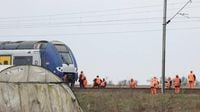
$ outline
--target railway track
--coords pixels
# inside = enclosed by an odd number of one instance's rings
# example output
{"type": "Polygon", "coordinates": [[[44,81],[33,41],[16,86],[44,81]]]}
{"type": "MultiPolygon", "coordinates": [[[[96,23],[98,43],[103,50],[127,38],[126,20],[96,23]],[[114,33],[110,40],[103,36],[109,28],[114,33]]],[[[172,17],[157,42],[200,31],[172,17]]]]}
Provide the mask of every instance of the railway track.
{"type": "MultiPolygon", "coordinates": [[[[142,93],[150,93],[150,88],[135,88],[133,89],[125,87],[127,88],[122,87],[124,88],[118,87],[113,87],[103,88],[95,89],[97,88],[92,88],[82,89],[77,87],[72,90],[76,93],[77,92],[114,92],[112,93],[117,92],[131,92],[135,93],[133,92],[142,93]]],[[[200,94],[200,88],[189,89],[187,88],[181,88],[181,92],[179,93],[184,94],[200,94]]],[[[174,92],[174,88],[170,89],[166,89],[166,93],[170,93],[173,94],[174,92]]],[[[159,93],[161,93],[161,89],[159,87],[158,92],[159,93]]]]}

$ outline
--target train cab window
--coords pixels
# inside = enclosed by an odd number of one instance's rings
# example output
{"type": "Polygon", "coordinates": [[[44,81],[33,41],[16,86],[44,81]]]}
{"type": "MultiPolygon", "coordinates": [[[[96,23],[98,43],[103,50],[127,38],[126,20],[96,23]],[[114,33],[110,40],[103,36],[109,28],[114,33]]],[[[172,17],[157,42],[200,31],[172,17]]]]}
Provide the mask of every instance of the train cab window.
{"type": "Polygon", "coordinates": [[[55,45],[56,49],[60,52],[69,52],[69,51],[66,46],[62,45],[55,45]]]}
{"type": "Polygon", "coordinates": [[[60,53],[62,59],[65,64],[73,64],[72,59],[69,53],[60,53]]]}
{"type": "Polygon", "coordinates": [[[32,65],[32,63],[33,57],[31,56],[15,56],[13,62],[14,65],[32,65]]]}
{"type": "Polygon", "coordinates": [[[62,59],[63,63],[68,64],[73,64],[72,58],[69,52],[70,52],[68,48],[66,46],[62,45],[55,45],[55,46],[59,53],[62,59]]]}

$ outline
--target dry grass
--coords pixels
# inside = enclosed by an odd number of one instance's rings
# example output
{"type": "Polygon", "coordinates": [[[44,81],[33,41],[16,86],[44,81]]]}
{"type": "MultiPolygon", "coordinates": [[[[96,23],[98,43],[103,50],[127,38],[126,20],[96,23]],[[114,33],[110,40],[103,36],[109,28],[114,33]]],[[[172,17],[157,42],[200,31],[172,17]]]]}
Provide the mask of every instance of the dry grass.
{"type": "Polygon", "coordinates": [[[163,95],[161,94],[153,95],[145,93],[144,94],[132,92],[125,92],[127,93],[122,92],[118,92],[113,92],[77,92],[75,93],[79,100],[80,104],[82,108],[85,112],[200,112],[200,95],[194,94],[178,94],[180,95],[174,94],[167,94],[163,95]]]}

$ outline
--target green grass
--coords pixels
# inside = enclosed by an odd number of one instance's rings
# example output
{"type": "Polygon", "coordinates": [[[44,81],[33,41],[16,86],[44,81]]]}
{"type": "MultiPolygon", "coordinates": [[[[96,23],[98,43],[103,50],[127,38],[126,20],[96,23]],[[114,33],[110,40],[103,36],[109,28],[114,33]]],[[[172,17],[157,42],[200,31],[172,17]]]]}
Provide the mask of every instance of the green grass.
{"type": "Polygon", "coordinates": [[[84,112],[200,112],[200,95],[194,94],[161,94],[153,95],[145,93],[144,94],[132,92],[127,92],[125,93],[120,91],[118,92],[104,92],[100,91],[102,92],[77,92],[75,93],[77,97],[84,112]]]}

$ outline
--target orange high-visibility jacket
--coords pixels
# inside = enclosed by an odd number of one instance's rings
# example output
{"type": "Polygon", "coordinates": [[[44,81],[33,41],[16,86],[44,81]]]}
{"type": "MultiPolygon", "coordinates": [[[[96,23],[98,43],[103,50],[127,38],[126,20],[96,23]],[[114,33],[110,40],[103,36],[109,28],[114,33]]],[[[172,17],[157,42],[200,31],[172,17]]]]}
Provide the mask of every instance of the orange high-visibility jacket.
{"type": "Polygon", "coordinates": [[[193,73],[190,73],[188,76],[188,80],[191,81],[195,81],[195,77],[193,73]]]}
{"type": "Polygon", "coordinates": [[[101,79],[100,78],[96,78],[96,83],[99,84],[101,83],[101,79]]]}
{"type": "Polygon", "coordinates": [[[169,88],[171,87],[171,80],[168,80],[166,84],[166,87],[169,88]]]}
{"type": "Polygon", "coordinates": [[[175,78],[174,81],[174,86],[180,86],[181,82],[180,78],[175,78]]]}
{"type": "Polygon", "coordinates": [[[157,87],[158,85],[158,80],[156,79],[152,79],[151,82],[151,87],[157,87]]]}
{"type": "Polygon", "coordinates": [[[80,82],[82,80],[83,81],[85,76],[83,75],[85,74],[80,74],[79,79],[80,82]]]}
{"type": "Polygon", "coordinates": [[[106,86],[106,82],[104,80],[102,83],[101,81],[101,86],[104,87],[106,86]]]}
{"type": "Polygon", "coordinates": [[[129,84],[130,87],[135,87],[135,81],[130,81],[129,84]]]}
{"type": "Polygon", "coordinates": [[[83,80],[83,84],[84,88],[87,88],[87,80],[83,80]]]}

